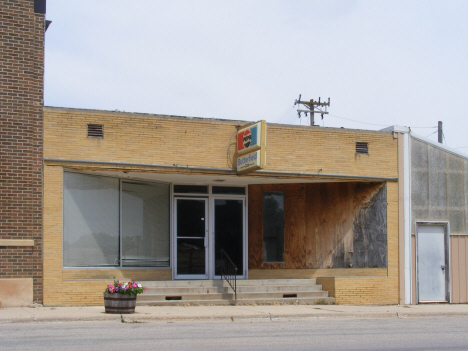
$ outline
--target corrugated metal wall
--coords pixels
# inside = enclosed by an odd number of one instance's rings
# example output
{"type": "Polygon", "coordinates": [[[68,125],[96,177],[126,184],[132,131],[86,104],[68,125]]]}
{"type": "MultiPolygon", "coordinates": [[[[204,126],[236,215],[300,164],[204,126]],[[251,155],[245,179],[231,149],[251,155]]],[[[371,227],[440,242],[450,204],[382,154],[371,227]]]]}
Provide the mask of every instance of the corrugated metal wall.
{"type": "Polygon", "coordinates": [[[411,143],[411,195],[412,233],[413,291],[412,302],[416,301],[415,239],[415,223],[421,221],[449,222],[450,240],[450,274],[452,303],[468,303],[468,161],[465,157],[459,156],[425,142],[412,138],[411,143]]]}

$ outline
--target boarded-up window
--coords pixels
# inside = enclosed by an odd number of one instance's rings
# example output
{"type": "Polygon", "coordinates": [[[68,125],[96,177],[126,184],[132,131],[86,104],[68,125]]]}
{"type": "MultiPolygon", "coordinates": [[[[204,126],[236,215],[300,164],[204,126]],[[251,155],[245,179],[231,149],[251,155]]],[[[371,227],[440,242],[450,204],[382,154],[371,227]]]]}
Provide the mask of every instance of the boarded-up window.
{"type": "Polygon", "coordinates": [[[263,262],[284,262],[283,253],[284,255],[284,194],[281,190],[280,192],[264,192],[263,199],[263,262]]]}

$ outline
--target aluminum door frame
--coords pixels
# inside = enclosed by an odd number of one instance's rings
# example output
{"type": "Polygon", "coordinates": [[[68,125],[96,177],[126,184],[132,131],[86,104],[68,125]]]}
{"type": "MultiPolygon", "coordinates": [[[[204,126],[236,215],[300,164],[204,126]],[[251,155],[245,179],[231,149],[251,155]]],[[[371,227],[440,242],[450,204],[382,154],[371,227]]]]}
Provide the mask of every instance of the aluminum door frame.
{"type": "Polygon", "coordinates": [[[206,197],[184,197],[178,196],[174,197],[173,210],[174,215],[173,218],[173,257],[174,255],[173,264],[173,280],[201,280],[208,279],[209,275],[209,263],[210,259],[209,254],[209,210],[208,212],[209,199],[206,197]],[[205,275],[196,274],[190,275],[185,274],[181,275],[177,274],[177,242],[178,238],[177,233],[177,200],[187,200],[204,201],[205,205],[205,243],[204,241],[205,249],[205,275]]]}
{"type": "Polygon", "coordinates": [[[415,250],[416,258],[415,256],[416,286],[416,303],[444,302],[451,302],[450,275],[450,237],[449,222],[445,221],[417,221],[415,224],[415,250]],[[444,239],[445,271],[445,301],[419,301],[419,269],[418,265],[419,257],[418,247],[419,227],[422,226],[440,226],[444,227],[444,239]]]}

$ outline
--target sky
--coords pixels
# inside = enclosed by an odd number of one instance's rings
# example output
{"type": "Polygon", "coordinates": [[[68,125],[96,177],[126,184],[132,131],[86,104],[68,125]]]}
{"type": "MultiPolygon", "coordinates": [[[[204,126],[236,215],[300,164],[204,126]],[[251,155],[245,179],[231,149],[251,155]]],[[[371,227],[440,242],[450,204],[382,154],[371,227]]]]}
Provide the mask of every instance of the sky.
{"type": "Polygon", "coordinates": [[[462,0],[387,0],[283,0],[132,0],[47,0],[47,18],[53,22],[46,33],[45,66],[45,106],[97,109],[250,121],[264,120],[268,122],[299,125],[310,125],[309,117],[298,117],[295,101],[301,93],[302,100],[330,100],[329,115],[315,117],[316,123],[323,127],[336,127],[377,130],[393,125],[407,126],[416,133],[437,142],[437,121],[443,121],[444,144],[468,155],[468,115],[466,111],[468,84],[468,1],[462,0]]]}

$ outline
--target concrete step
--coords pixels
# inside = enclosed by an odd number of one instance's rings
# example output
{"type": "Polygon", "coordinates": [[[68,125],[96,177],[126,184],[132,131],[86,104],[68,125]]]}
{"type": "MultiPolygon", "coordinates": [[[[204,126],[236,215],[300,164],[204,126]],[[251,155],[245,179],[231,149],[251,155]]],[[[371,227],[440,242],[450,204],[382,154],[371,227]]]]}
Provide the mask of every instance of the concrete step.
{"type": "Polygon", "coordinates": [[[271,292],[294,291],[321,291],[323,286],[314,284],[315,285],[272,285],[250,286],[237,286],[237,292],[271,292]]]}
{"type": "MultiPolygon", "coordinates": [[[[183,294],[198,294],[221,293],[227,293],[233,290],[227,284],[222,286],[214,286],[184,287],[180,286],[174,287],[149,287],[145,294],[152,294],[156,295],[161,294],[176,294],[174,295],[183,294]]],[[[321,285],[261,285],[239,286],[238,284],[237,289],[238,293],[249,292],[262,292],[266,293],[271,292],[294,291],[321,291],[321,285]]]]}
{"type": "Polygon", "coordinates": [[[139,301],[140,295],[137,300],[137,305],[144,306],[142,305],[155,306],[211,306],[234,305],[301,305],[330,304],[334,304],[335,299],[330,297],[321,298],[299,298],[271,299],[263,298],[265,299],[239,300],[230,299],[194,300],[150,301],[139,301]]]}
{"type": "Polygon", "coordinates": [[[159,287],[149,287],[145,293],[145,295],[149,294],[154,295],[158,295],[163,294],[167,295],[173,294],[171,295],[190,294],[199,294],[222,293],[228,293],[230,289],[232,290],[229,286],[209,287],[205,286],[201,287],[184,287],[178,286],[180,287],[167,287],[163,288],[159,287]]]}
{"type": "MultiPolygon", "coordinates": [[[[297,298],[324,298],[328,297],[328,293],[324,291],[301,292],[293,291],[287,291],[283,292],[274,292],[266,294],[262,292],[237,293],[237,300],[249,300],[258,299],[260,300],[265,298],[272,299],[297,298]]],[[[209,300],[222,299],[220,300],[230,299],[234,299],[234,293],[218,293],[196,294],[169,295],[159,294],[158,295],[154,294],[150,295],[145,293],[138,297],[138,301],[161,301],[174,299],[180,301],[209,300]]]]}
{"type": "Polygon", "coordinates": [[[328,297],[328,292],[322,290],[321,286],[316,284],[315,279],[261,279],[257,280],[237,280],[237,302],[235,299],[233,291],[226,281],[220,280],[189,280],[140,282],[149,289],[137,299],[137,305],[157,305],[161,306],[180,305],[211,305],[244,304],[250,305],[259,304],[305,304],[326,303],[333,303],[334,299],[328,297]]]}
{"type": "MultiPolygon", "coordinates": [[[[216,286],[228,286],[224,280],[217,279],[215,280],[181,280],[159,281],[140,281],[141,284],[146,287],[174,287],[178,286],[187,287],[189,286],[194,287],[201,287],[205,286],[209,287],[216,286]]],[[[241,279],[243,280],[237,280],[237,286],[246,286],[271,285],[311,285],[316,284],[316,279],[251,279],[247,280],[241,279]]]]}

